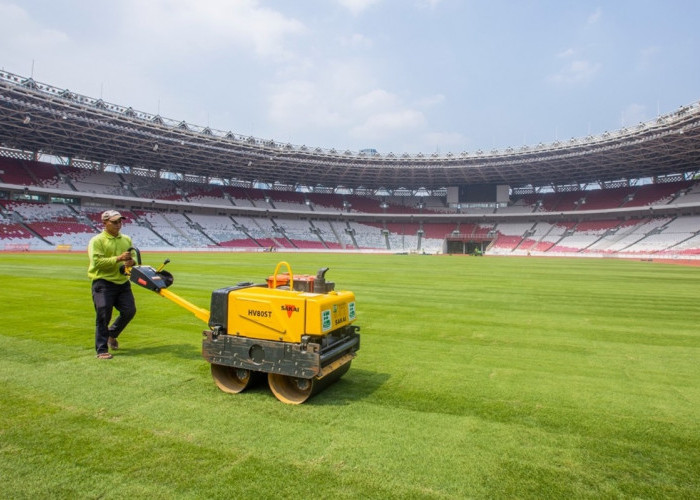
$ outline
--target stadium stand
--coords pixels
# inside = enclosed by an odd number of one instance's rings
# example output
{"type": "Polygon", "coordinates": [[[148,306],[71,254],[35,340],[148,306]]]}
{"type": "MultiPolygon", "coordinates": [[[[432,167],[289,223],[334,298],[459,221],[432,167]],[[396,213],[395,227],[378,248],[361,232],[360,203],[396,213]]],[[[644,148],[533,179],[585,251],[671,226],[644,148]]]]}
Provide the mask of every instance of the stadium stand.
{"type": "MultiPolygon", "coordinates": [[[[464,224],[458,229],[453,223],[365,223],[297,220],[280,215],[273,218],[206,214],[164,213],[134,209],[133,216],[124,227],[143,247],[190,248],[226,247],[296,249],[300,250],[371,249],[406,252],[422,250],[432,252],[442,251],[444,236],[455,231],[473,236],[477,234],[480,225],[464,224]]],[[[695,217],[680,217],[675,219],[657,218],[635,223],[620,223],[614,220],[562,224],[502,222],[495,226],[496,237],[488,251],[494,254],[548,253],[553,254],[582,253],[650,253],[667,252],[674,247],[685,254],[695,254],[699,220],[695,217]]],[[[29,243],[32,249],[49,249],[59,245],[69,245],[73,248],[83,248],[99,226],[99,211],[82,212],[66,205],[19,202],[5,202],[4,212],[18,219],[20,223],[8,221],[4,216],[2,227],[2,240],[5,246],[20,243],[29,243]]],[[[292,203],[294,210],[308,205],[292,203]]],[[[207,199],[205,205],[216,204],[214,200],[207,199]]]]}
{"type": "Polygon", "coordinates": [[[0,248],[14,250],[84,249],[91,236],[101,230],[100,212],[119,202],[118,208],[128,217],[124,230],[143,248],[323,251],[443,252],[447,235],[459,234],[465,238],[488,242],[487,253],[495,255],[638,255],[700,256],[700,216],[684,211],[683,207],[700,204],[700,182],[687,180],[567,192],[545,192],[514,197],[507,207],[467,207],[461,215],[442,198],[434,196],[373,197],[331,193],[310,193],[206,184],[4,157],[0,156],[0,180],[10,191],[0,191],[0,248]],[[677,205],[679,210],[671,215],[637,214],[632,217],[618,210],[677,205]],[[55,195],[27,195],[28,188],[45,188],[55,195]],[[609,218],[586,219],[588,211],[609,212],[609,218]],[[558,213],[559,221],[529,219],[558,213]],[[151,207],[156,202],[174,202],[165,208],[151,207]],[[471,221],[463,216],[488,218],[482,222],[471,221]],[[435,213],[451,219],[445,222],[434,219],[435,213]],[[353,214],[373,216],[353,221],[353,214]],[[395,220],[394,216],[407,216],[411,219],[395,220]],[[105,196],[95,201],[91,195],[105,196]]]}

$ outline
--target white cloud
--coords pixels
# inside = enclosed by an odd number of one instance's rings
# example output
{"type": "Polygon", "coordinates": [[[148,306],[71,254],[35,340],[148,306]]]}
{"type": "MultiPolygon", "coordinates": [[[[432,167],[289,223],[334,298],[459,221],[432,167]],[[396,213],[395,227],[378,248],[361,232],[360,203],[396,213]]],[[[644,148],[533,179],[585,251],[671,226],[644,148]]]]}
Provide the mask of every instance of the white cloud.
{"type": "Polygon", "coordinates": [[[602,10],[599,6],[593,13],[588,16],[587,22],[589,25],[597,23],[601,18],[602,16],[602,10]]]}
{"type": "Polygon", "coordinates": [[[343,125],[344,119],[339,110],[327,105],[322,91],[316,82],[308,81],[290,81],[283,84],[275,85],[273,91],[268,98],[268,116],[272,123],[281,128],[296,130],[307,128],[333,128],[343,125]]]}
{"type": "Polygon", "coordinates": [[[3,51],[3,62],[9,70],[26,68],[26,74],[30,74],[32,60],[37,60],[38,65],[53,58],[63,51],[71,50],[71,38],[64,32],[59,30],[41,26],[34,21],[26,11],[17,5],[0,3],[0,45],[3,51]]]}
{"type": "MultiPolygon", "coordinates": [[[[270,9],[260,6],[258,0],[210,0],[194,2],[187,0],[124,0],[111,4],[109,9],[92,5],[90,12],[74,13],[75,24],[67,24],[60,19],[34,17],[18,5],[0,1],[0,46],[3,52],[2,63],[7,70],[29,74],[32,62],[36,60],[35,78],[85,94],[150,112],[159,112],[161,96],[165,105],[164,115],[193,121],[196,114],[205,113],[176,96],[189,81],[201,81],[201,68],[208,64],[214,64],[207,73],[214,80],[218,79],[217,88],[227,89],[224,81],[231,80],[230,89],[237,89],[235,78],[250,80],[251,60],[260,66],[253,68],[264,73],[256,77],[265,79],[270,73],[293,67],[303,68],[306,61],[295,56],[290,42],[306,33],[306,28],[301,22],[270,9]],[[98,36],[80,31],[79,15],[99,16],[104,13],[98,36]],[[181,80],[164,83],[157,78],[164,76],[179,75],[181,80]],[[188,75],[188,68],[197,68],[198,75],[188,75]]],[[[186,99],[195,99],[194,93],[188,91],[186,99]]],[[[201,106],[208,106],[200,95],[201,106]]]]}
{"type": "Polygon", "coordinates": [[[445,102],[446,98],[444,94],[436,94],[427,96],[420,99],[417,104],[421,107],[434,107],[439,105],[445,102]]]}
{"type": "Polygon", "coordinates": [[[417,130],[425,124],[425,117],[421,112],[410,109],[397,109],[399,110],[379,112],[372,114],[362,123],[351,128],[350,133],[354,138],[375,141],[389,138],[399,134],[403,135],[409,132],[417,130]]]}
{"type": "Polygon", "coordinates": [[[321,61],[314,68],[313,78],[319,82],[319,86],[332,94],[334,98],[346,104],[352,101],[355,97],[378,87],[375,76],[366,62],[359,59],[339,59],[341,60],[321,61]]]}
{"type": "Polygon", "coordinates": [[[357,111],[353,110],[353,102],[360,96],[366,94],[373,85],[373,77],[359,61],[342,60],[321,62],[311,61],[297,72],[286,71],[275,81],[261,88],[261,92],[267,93],[267,115],[273,127],[284,130],[326,130],[349,125],[357,115],[357,111]]]}
{"type": "Polygon", "coordinates": [[[399,105],[397,96],[382,89],[373,89],[373,90],[358,96],[353,101],[353,109],[360,111],[375,111],[379,109],[388,109],[399,105]]]}
{"type": "Polygon", "coordinates": [[[382,0],[336,0],[339,4],[350,11],[353,15],[357,15],[363,12],[371,6],[375,4],[380,2],[382,0]]]}
{"type": "Polygon", "coordinates": [[[341,46],[359,49],[370,49],[373,45],[373,41],[369,38],[359,33],[355,33],[351,35],[346,37],[341,37],[340,42],[341,46]]]}
{"type": "Polygon", "coordinates": [[[302,23],[273,10],[259,6],[257,0],[210,0],[206,1],[174,0],[130,0],[125,3],[124,24],[130,35],[139,41],[148,40],[148,47],[169,51],[197,52],[203,49],[220,50],[229,47],[236,47],[240,49],[250,49],[259,56],[280,58],[288,55],[286,44],[288,37],[304,33],[306,29],[302,23]]]}
{"type": "Polygon", "coordinates": [[[420,7],[428,8],[430,9],[434,9],[440,4],[442,0],[417,0],[417,5],[420,7]]]}
{"type": "Polygon", "coordinates": [[[344,147],[351,142],[359,144],[377,144],[378,140],[401,139],[407,136],[415,137],[425,125],[426,119],[421,111],[408,104],[398,95],[378,86],[375,77],[366,63],[360,60],[337,60],[320,63],[313,67],[301,78],[279,81],[268,86],[268,116],[275,129],[287,131],[291,137],[307,137],[302,142],[318,139],[328,134],[334,135],[345,134],[346,140],[332,144],[336,147],[344,147]]]}
{"type": "Polygon", "coordinates": [[[575,54],[575,52],[573,48],[569,48],[563,50],[556,54],[556,57],[559,58],[565,59],[573,57],[575,54]]]}
{"type": "Polygon", "coordinates": [[[548,81],[556,85],[572,85],[585,84],[593,80],[596,75],[600,70],[602,64],[584,60],[573,60],[566,65],[557,73],[548,77],[548,81]]]}

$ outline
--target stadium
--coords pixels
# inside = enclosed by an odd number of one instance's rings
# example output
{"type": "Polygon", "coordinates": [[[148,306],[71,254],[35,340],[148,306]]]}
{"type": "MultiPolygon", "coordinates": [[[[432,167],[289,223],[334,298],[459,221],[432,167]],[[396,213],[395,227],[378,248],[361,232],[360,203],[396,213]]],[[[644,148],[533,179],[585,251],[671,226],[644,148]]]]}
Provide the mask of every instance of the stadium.
{"type": "Polygon", "coordinates": [[[700,163],[700,106],[697,102],[629,129],[551,144],[524,146],[518,150],[426,155],[401,155],[329,150],[278,143],[185,123],[74,93],[2,71],[1,145],[2,241],[5,249],[84,249],[90,237],[98,231],[98,214],[108,206],[126,211],[134,238],[145,248],[180,249],[370,251],[399,252],[555,255],[690,258],[700,253],[700,186],[695,182],[700,163]]]}
{"type": "Polygon", "coordinates": [[[0,471],[8,480],[8,497],[290,498],[697,497],[700,492],[698,349],[698,268],[689,266],[700,260],[700,103],[691,103],[654,120],[604,134],[510,149],[439,154],[387,154],[300,146],[203,127],[83,95],[0,70],[0,273],[6,322],[0,340],[3,414],[0,418],[0,471]],[[267,277],[280,259],[307,273],[327,265],[338,287],[355,291],[364,344],[347,375],[303,406],[282,405],[262,387],[231,396],[216,390],[200,351],[201,324],[155,295],[137,292],[139,312],[111,366],[95,362],[91,345],[93,313],[84,274],[87,242],[102,230],[100,213],[115,208],[128,218],[124,228],[152,264],[171,257],[176,290],[205,305],[213,288],[267,277]]]}

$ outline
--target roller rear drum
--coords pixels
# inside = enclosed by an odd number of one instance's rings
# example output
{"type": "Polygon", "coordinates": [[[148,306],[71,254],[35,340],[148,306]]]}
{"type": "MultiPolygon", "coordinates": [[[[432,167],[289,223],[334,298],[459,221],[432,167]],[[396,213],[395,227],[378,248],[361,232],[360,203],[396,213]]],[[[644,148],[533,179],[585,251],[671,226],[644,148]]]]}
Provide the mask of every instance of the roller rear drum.
{"type": "Polygon", "coordinates": [[[211,364],[211,374],[216,384],[223,392],[235,394],[240,393],[251,385],[256,377],[256,373],[249,370],[216,364],[211,364]]]}

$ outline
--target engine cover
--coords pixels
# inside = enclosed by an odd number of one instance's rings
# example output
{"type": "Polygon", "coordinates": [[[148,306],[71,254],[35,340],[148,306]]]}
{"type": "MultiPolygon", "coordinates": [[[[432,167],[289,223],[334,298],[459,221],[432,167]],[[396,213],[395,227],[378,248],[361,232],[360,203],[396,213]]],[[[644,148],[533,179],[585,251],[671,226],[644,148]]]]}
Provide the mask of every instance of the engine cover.
{"type": "Polygon", "coordinates": [[[218,290],[213,294],[210,327],[231,335],[267,340],[300,343],[303,335],[324,336],[355,321],[355,294],[349,291],[332,291],[324,294],[270,288],[258,286],[234,287],[218,290]]]}

